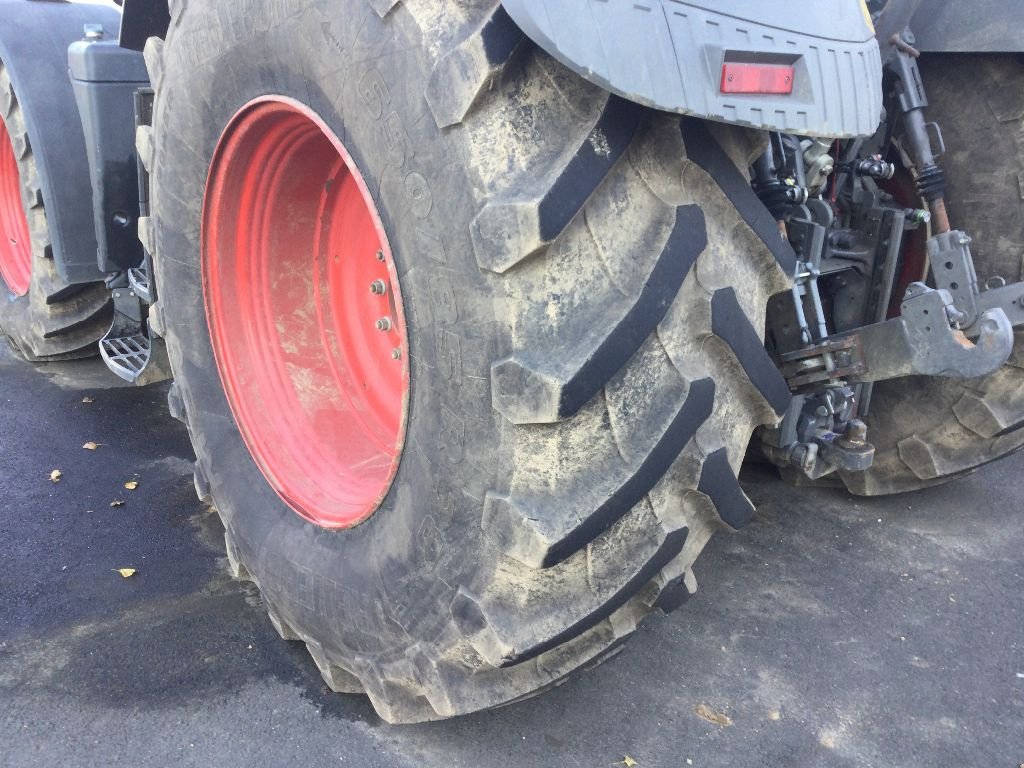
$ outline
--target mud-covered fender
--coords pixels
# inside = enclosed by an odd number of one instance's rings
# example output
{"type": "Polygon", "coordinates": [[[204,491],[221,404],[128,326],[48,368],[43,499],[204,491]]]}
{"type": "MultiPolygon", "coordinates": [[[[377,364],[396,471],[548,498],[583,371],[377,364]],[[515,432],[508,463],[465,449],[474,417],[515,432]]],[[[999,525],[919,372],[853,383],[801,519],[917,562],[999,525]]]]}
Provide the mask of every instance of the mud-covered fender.
{"type": "Polygon", "coordinates": [[[545,51],[588,80],[630,100],[662,110],[755,127],[807,135],[842,137],[869,135],[876,129],[882,112],[881,61],[871,21],[861,0],[789,0],[769,3],[759,0],[647,0],[638,3],[600,0],[503,0],[502,6],[523,32],[545,51]],[[791,95],[721,94],[722,65],[729,61],[793,64],[795,72],[791,95]]]}
{"type": "Polygon", "coordinates": [[[106,34],[117,37],[120,15],[112,8],[96,5],[43,2],[35,0],[0,0],[0,57],[13,83],[18,103],[24,112],[28,144],[32,149],[39,175],[38,182],[47,216],[54,260],[59,273],[68,283],[91,282],[104,278],[97,265],[97,243],[93,217],[92,191],[85,140],[68,69],[68,46],[83,37],[84,24],[102,24],[106,34]]]}

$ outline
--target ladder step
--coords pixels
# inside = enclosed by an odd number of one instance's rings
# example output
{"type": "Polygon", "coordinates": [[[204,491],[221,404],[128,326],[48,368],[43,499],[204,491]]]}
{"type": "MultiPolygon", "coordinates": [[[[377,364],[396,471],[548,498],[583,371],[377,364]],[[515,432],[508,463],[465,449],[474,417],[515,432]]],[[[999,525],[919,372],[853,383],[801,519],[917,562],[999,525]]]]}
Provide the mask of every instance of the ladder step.
{"type": "Polygon", "coordinates": [[[122,379],[134,383],[148,365],[152,351],[150,339],[142,334],[131,336],[114,337],[106,336],[100,342],[101,356],[109,369],[122,379]]]}
{"type": "Polygon", "coordinates": [[[150,286],[151,285],[148,270],[145,263],[137,268],[132,268],[128,270],[128,278],[131,289],[142,302],[149,304],[153,304],[153,298],[150,286]]]}

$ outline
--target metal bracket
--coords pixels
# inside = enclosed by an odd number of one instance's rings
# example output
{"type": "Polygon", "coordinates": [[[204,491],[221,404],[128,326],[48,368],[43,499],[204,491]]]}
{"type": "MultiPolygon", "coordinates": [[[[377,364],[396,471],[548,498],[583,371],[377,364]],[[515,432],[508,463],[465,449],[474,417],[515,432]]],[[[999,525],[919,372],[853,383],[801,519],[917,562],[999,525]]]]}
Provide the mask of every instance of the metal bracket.
{"type": "Polygon", "coordinates": [[[867,470],[874,460],[874,447],[866,440],[867,426],[854,416],[856,405],[855,391],[847,385],[833,385],[811,395],[794,395],[786,418],[779,428],[762,432],[759,447],[767,458],[780,467],[795,468],[811,479],[817,479],[836,470],[854,472],[867,470]]]}
{"type": "Polygon", "coordinates": [[[829,467],[849,472],[865,471],[872,465],[875,453],[875,447],[866,441],[866,424],[858,419],[851,419],[847,424],[844,433],[827,432],[812,438],[819,448],[818,454],[829,467]]]}
{"type": "Polygon", "coordinates": [[[913,375],[973,378],[988,375],[1004,364],[1013,348],[1013,329],[1005,312],[999,307],[984,309],[977,324],[977,340],[973,343],[963,331],[951,327],[962,315],[947,290],[930,288],[922,283],[912,283],[905,296],[899,317],[864,327],[852,333],[832,337],[819,344],[781,356],[782,371],[793,389],[825,381],[844,380],[851,383],[871,382],[913,375]]]}
{"type": "Polygon", "coordinates": [[[973,326],[980,315],[977,303],[978,292],[977,277],[969,245],[972,239],[965,233],[957,229],[930,237],[927,243],[928,256],[937,288],[948,291],[961,315],[953,321],[957,328],[973,326]]]}
{"type": "Polygon", "coordinates": [[[1013,331],[1009,320],[1001,308],[988,309],[980,314],[978,338],[973,344],[964,333],[949,326],[960,314],[949,292],[944,289],[932,289],[922,283],[912,283],[901,306],[901,315],[885,322],[868,326],[857,331],[864,355],[865,373],[848,377],[853,382],[877,381],[911,375],[923,375],[959,378],[974,378],[991,374],[1007,361],[1013,346],[1013,331]]]}
{"type": "Polygon", "coordinates": [[[839,338],[831,338],[821,343],[781,355],[779,359],[781,370],[791,388],[795,390],[814,383],[846,379],[867,373],[861,340],[858,334],[839,338]]]}
{"type": "MultiPolygon", "coordinates": [[[[1008,318],[1013,327],[1018,327],[1024,325],[1024,283],[1015,283],[984,291],[977,296],[977,307],[983,318],[985,311],[998,308],[1002,310],[1008,318]]],[[[964,329],[964,334],[970,338],[976,338],[981,331],[981,323],[976,322],[964,329]]]]}
{"type": "Polygon", "coordinates": [[[929,142],[934,156],[938,159],[945,155],[946,149],[940,126],[937,122],[925,122],[925,129],[930,132],[929,142]],[[932,138],[937,143],[937,147],[931,143],[932,138]]]}

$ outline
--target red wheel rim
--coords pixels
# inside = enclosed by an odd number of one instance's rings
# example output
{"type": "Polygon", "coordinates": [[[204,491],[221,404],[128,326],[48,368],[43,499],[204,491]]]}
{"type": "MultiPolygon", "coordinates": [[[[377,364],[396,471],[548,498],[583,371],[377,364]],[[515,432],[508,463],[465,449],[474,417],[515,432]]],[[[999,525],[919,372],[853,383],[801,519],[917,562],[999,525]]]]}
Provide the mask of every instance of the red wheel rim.
{"type": "Polygon", "coordinates": [[[324,122],[304,105],[281,97],[265,97],[246,105],[229,123],[214,154],[203,204],[202,271],[206,312],[219,374],[237,425],[252,456],[277,494],[304,518],[324,527],[345,528],[367,519],[384,500],[397,470],[404,441],[409,389],[407,336],[398,279],[388,242],[370,194],[350,155],[324,122]]]}
{"type": "Polygon", "coordinates": [[[28,293],[31,276],[31,243],[28,224],[22,205],[21,182],[17,161],[6,125],[0,119],[0,276],[11,292],[19,296],[28,293]]]}

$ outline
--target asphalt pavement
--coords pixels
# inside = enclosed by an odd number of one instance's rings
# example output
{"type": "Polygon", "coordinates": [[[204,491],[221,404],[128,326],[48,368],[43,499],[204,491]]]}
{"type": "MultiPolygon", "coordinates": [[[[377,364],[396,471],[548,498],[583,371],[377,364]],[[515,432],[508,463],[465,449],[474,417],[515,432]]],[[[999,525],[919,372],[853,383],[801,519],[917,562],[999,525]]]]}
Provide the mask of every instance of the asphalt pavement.
{"type": "Polygon", "coordinates": [[[746,471],[743,484],[760,509],[754,521],[739,534],[716,536],[695,568],[700,590],[678,613],[649,620],[616,658],[541,697],[495,711],[432,724],[392,727],[379,720],[364,697],[329,693],[303,647],[277,638],[251,585],[229,579],[218,519],[195,498],[188,434],[166,411],[166,385],[119,387],[98,361],[30,367],[2,348],[0,363],[0,766],[391,766],[497,768],[748,766],[822,766],[1018,768],[1024,760],[1024,453],[945,487],[887,499],[854,499],[839,491],[788,488],[763,471],[746,471]]]}

